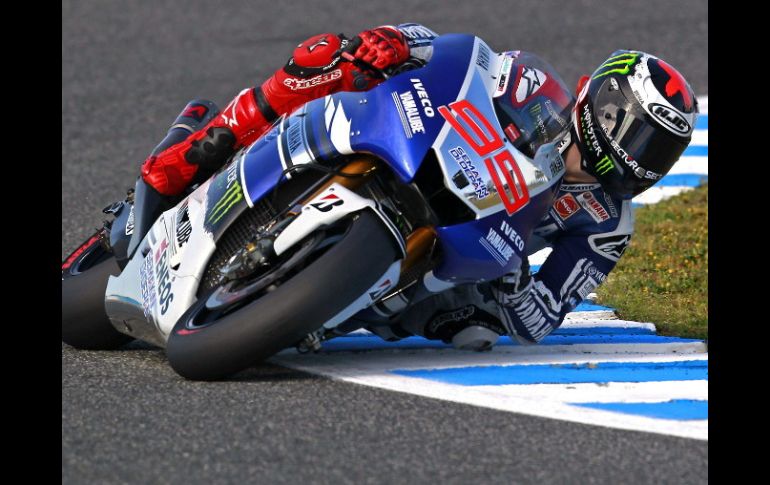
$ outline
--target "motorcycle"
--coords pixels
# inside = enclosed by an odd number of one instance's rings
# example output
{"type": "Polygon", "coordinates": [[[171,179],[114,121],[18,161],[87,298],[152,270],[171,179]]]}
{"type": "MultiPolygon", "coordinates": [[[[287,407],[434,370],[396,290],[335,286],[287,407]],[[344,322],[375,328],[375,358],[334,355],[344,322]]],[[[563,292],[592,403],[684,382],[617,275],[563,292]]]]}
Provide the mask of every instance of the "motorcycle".
{"type": "MultiPolygon", "coordinates": [[[[552,202],[565,168],[561,162],[545,156],[524,153],[507,138],[495,112],[493,98],[515,53],[496,54],[481,38],[454,33],[436,38],[430,63],[392,76],[367,92],[341,92],[311,101],[290,115],[282,117],[259,140],[235,153],[225,166],[158,215],[147,207],[160,204],[139,177],[135,190],[104,210],[115,217],[67,257],[62,265],[62,340],[76,348],[112,349],[136,338],[165,348],[172,369],[187,379],[210,380],[225,378],[294,345],[302,351],[317,350],[324,340],[350,332],[350,317],[373,312],[387,319],[426,297],[459,284],[493,280],[520,267],[528,237],[552,202]]],[[[197,103],[182,114],[192,116],[196,109],[217,113],[214,103],[197,103]]]]}

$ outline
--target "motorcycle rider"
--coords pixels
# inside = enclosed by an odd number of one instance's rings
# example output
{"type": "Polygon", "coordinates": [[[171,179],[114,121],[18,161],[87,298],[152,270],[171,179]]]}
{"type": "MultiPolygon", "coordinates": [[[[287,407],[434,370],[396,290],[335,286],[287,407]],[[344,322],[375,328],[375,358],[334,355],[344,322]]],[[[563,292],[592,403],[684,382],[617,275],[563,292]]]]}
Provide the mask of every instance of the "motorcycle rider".
{"type": "MultiPolygon", "coordinates": [[[[590,75],[579,80],[576,101],[552,68],[536,56],[525,52],[513,51],[500,54],[511,58],[509,71],[500,73],[500,85],[495,96],[496,113],[508,139],[531,158],[540,150],[548,151],[556,163],[562,163],[567,169],[554,202],[526,244],[527,255],[549,245],[553,250],[538,272],[532,275],[525,257],[520,270],[491,283],[460,285],[437,293],[416,305],[391,307],[376,305],[357,321],[389,341],[416,334],[453,343],[456,347],[479,350],[491,347],[500,335],[508,334],[525,344],[537,343],[561,324],[565,316],[601,284],[623,254],[634,230],[631,198],[646,190],[666,174],[690,142],[697,112],[697,100],[685,78],[666,62],[640,51],[616,51],[590,75]]],[[[391,75],[429,63],[436,33],[421,25],[412,23],[368,29],[352,39],[330,33],[316,35],[299,44],[286,64],[261,85],[242,90],[221,113],[211,113],[205,126],[173,145],[166,139],[142,165],[141,177],[161,197],[176,197],[190,185],[207,179],[232,153],[262,136],[280,116],[289,114],[306,102],[339,91],[363,91],[378,85],[384,78],[363,67],[359,60],[391,75]],[[347,54],[353,40],[361,45],[347,54]]],[[[201,119],[208,106],[190,104],[185,112],[201,119]]],[[[489,234],[504,240],[506,235],[489,234]]]]}

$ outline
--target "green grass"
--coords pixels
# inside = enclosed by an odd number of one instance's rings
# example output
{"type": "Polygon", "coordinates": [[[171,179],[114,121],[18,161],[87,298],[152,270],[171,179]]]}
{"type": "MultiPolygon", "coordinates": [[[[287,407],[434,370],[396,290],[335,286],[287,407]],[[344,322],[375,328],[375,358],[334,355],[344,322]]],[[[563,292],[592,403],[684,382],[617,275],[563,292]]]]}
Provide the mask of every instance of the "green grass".
{"type": "Polygon", "coordinates": [[[693,190],[659,203],[636,210],[635,232],[625,253],[604,284],[597,290],[599,304],[616,308],[620,319],[655,323],[660,335],[708,339],[707,289],[708,273],[708,184],[693,190]]]}

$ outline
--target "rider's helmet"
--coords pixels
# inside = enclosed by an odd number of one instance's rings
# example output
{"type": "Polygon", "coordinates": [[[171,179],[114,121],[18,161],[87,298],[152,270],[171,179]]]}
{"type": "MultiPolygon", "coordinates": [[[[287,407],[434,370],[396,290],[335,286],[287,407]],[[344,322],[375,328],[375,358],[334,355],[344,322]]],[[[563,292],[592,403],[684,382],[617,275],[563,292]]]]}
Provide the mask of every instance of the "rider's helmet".
{"type": "Polygon", "coordinates": [[[582,169],[597,178],[607,192],[623,199],[629,199],[641,193],[662,178],[671,168],[690,142],[698,111],[697,101],[690,86],[679,72],[659,58],[640,51],[617,50],[592,75],[580,92],[573,111],[573,133],[582,154],[582,169]]]}

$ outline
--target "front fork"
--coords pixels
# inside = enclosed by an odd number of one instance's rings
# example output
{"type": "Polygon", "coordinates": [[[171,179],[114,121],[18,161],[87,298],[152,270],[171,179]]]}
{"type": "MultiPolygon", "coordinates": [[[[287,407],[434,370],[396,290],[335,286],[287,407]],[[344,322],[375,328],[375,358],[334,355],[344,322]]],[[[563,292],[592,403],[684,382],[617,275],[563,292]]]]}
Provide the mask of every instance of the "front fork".
{"type": "MultiPolygon", "coordinates": [[[[308,336],[296,346],[301,352],[320,349],[321,341],[346,333],[345,326],[341,324],[352,316],[384,299],[397,300],[394,296],[400,295],[402,300],[407,286],[411,290],[424,286],[412,284],[421,281],[423,275],[410,275],[410,270],[428,268],[424,264],[430,256],[435,245],[437,234],[431,225],[417,227],[404,237],[378,201],[358,195],[353,190],[358,189],[377,168],[375,158],[363,157],[351,162],[338,174],[319,187],[299,205],[294,220],[279,233],[272,245],[276,254],[281,254],[316,230],[362,210],[372,210],[390,230],[402,253],[402,259],[395,262],[377,282],[355,302],[334,318],[326,322],[322,328],[308,336]]],[[[403,301],[404,308],[409,301],[403,301]]]]}

